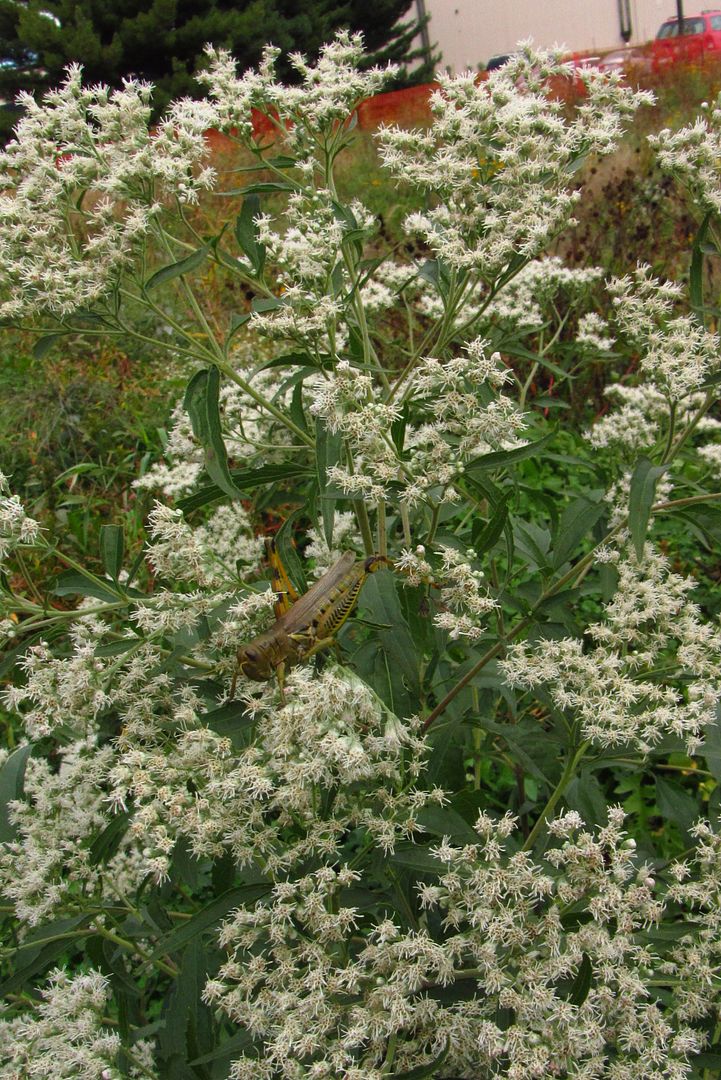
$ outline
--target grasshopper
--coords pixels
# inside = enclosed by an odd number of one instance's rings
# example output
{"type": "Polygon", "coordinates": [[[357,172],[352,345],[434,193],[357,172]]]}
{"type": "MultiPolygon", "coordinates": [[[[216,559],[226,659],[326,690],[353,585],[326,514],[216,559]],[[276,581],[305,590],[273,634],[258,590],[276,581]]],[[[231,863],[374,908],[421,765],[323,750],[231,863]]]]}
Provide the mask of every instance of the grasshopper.
{"type": "Polygon", "coordinates": [[[392,566],[390,559],[377,554],[358,561],[352,552],[345,552],[329,570],[303,595],[299,596],[285,572],[272,540],[267,540],[266,546],[273,576],[272,584],[278,598],[275,605],[276,621],[272,627],[238,649],[237,668],[231,689],[231,698],[234,694],[237,676],[240,672],[252,680],[265,681],[278,676],[282,699],[285,668],[304,662],[320,651],[334,645],[335,635],[352,612],[367,576],[384,566],[392,566]]]}

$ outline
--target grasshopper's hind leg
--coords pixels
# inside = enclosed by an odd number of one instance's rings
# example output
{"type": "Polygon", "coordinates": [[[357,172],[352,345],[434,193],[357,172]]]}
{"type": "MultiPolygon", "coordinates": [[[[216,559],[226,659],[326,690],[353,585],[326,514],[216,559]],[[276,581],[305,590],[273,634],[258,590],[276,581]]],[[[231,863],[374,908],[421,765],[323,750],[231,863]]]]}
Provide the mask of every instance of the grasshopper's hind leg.
{"type": "Polygon", "coordinates": [[[282,661],[276,666],[275,671],[278,683],[280,698],[280,703],[282,707],[286,704],[286,699],[284,690],[285,674],[285,662],[282,661]]]}

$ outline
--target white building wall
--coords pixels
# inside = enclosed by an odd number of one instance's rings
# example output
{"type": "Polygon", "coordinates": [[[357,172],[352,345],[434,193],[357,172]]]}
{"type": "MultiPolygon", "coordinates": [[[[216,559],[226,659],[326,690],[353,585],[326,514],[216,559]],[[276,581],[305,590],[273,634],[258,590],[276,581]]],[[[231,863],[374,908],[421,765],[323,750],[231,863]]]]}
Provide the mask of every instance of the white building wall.
{"type": "MultiPolygon", "coordinates": [[[[569,51],[614,49],[623,46],[618,0],[486,0],[425,0],[426,11],[430,15],[429,36],[442,53],[441,68],[457,72],[483,64],[493,55],[511,52],[517,41],[530,37],[540,46],[564,45],[569,51]]],[[[676,14],[676,0],[629,0],[631,23],[630,44],[640,44],[654,37],[663,20],[676,14]]],[[[683,13],[691,15],[710,3],[694,5],[686,0],[683,13]]]]}

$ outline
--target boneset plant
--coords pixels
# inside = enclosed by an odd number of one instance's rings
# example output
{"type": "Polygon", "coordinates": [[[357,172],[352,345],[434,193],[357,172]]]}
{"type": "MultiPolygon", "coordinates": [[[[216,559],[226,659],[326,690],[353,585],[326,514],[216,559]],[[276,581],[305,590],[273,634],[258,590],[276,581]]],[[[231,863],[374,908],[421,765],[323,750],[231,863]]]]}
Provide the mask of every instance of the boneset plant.
{"type": "Polygon", "coordinates": [[[338,162],[352,150],[356,104],[381,89],[390,72],[360,69],[362,41],[340,34],[312,67],[296,56],[297,86],[276,81],[274,49],[240,78],[226,52],[208,50],[209,102],[177,101],[157,129],[148,129],[150,87],[129,81],[121,92],[84,87],[79,69],[40,104],[28,98],[15,140],[0,157],[0,310],[6,326],[38,331],[37,358],[80,335],[150,343],[189,374],[187,394],[174,410],[166,457],[137,482],[159,493],[143,551],[125,551],[121,524],[103,526],[100,570],[76,564],[4,486],[0,504],[5,704],[19,743],[3,753],[0,882],[6,920],[0,1077],[295,1078],[688,1078],[716,1075],[721,1038],[720,630],[712,577],[688,574],[689,533],[708,561],[720,534],[719,345],[703,295],[703,260],[717,253],[720,111],[657,143],[662,162],[680,174],[705,213],[692,253],[689,290],[632,266],[627,277],[604,283],[600,268],[571,271],[547,252],[572,219],[577,172],[589,155],[610,153],[645,95],[587,68],[573,109],[553,91],[570,74],[556,56],[526,47],[484,83],[469,75],[440,78],[428,130],[381,129],[377,143],[390,180],[419,192],[404,248],[386,250],[373,215],[338,189],[338,162]],[[299,593],[347,551],[393,560],[365,582],[358,608],[331,649],[274,681],[250,682],[236,666],[237,648],[273,624],[273,596],[262,570],[262,537],[272,526],[278,553],[299,593]],[[571,420],[563,395],[590,364],[621,372],[600,419],[571,420]],[[237,190],[215,175],[203,133],[213,126],[238,142],[237,190]],[[197,208],[219,183],[238,207],[230,227],[199,233],[197,208]],[[204,300],[217,280],[237,302],[218,324],[204,300]],[[35,582],[26,567],[30,550],[36,564],[63,571],[35,582]],[[254,137],[250,110],[266,114],[273,134],[254,137]]]}

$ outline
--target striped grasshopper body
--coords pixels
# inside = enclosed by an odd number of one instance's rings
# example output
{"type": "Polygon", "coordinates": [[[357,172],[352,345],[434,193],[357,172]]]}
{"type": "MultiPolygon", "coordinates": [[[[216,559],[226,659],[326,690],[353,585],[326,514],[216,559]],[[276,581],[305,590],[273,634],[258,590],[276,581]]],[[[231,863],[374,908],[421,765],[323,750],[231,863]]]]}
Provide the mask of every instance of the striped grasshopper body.
{"type": "Polygon", "coordinates": [[[347,552],[303,595],[298,597],[280,564],[270,541],[268,551],[275,577],[274,586],[281,598],[275,624],[268,630],[240,648],[237,655],[237,671],[254,680],[267,681],[277,674],[281,685],[285,668],[305,661],[318,652],[333,644],[334,636],[352,612],[367,576],[390,562],[385,556],[375,555],[357,561],[352,552],[347,552]]]}

